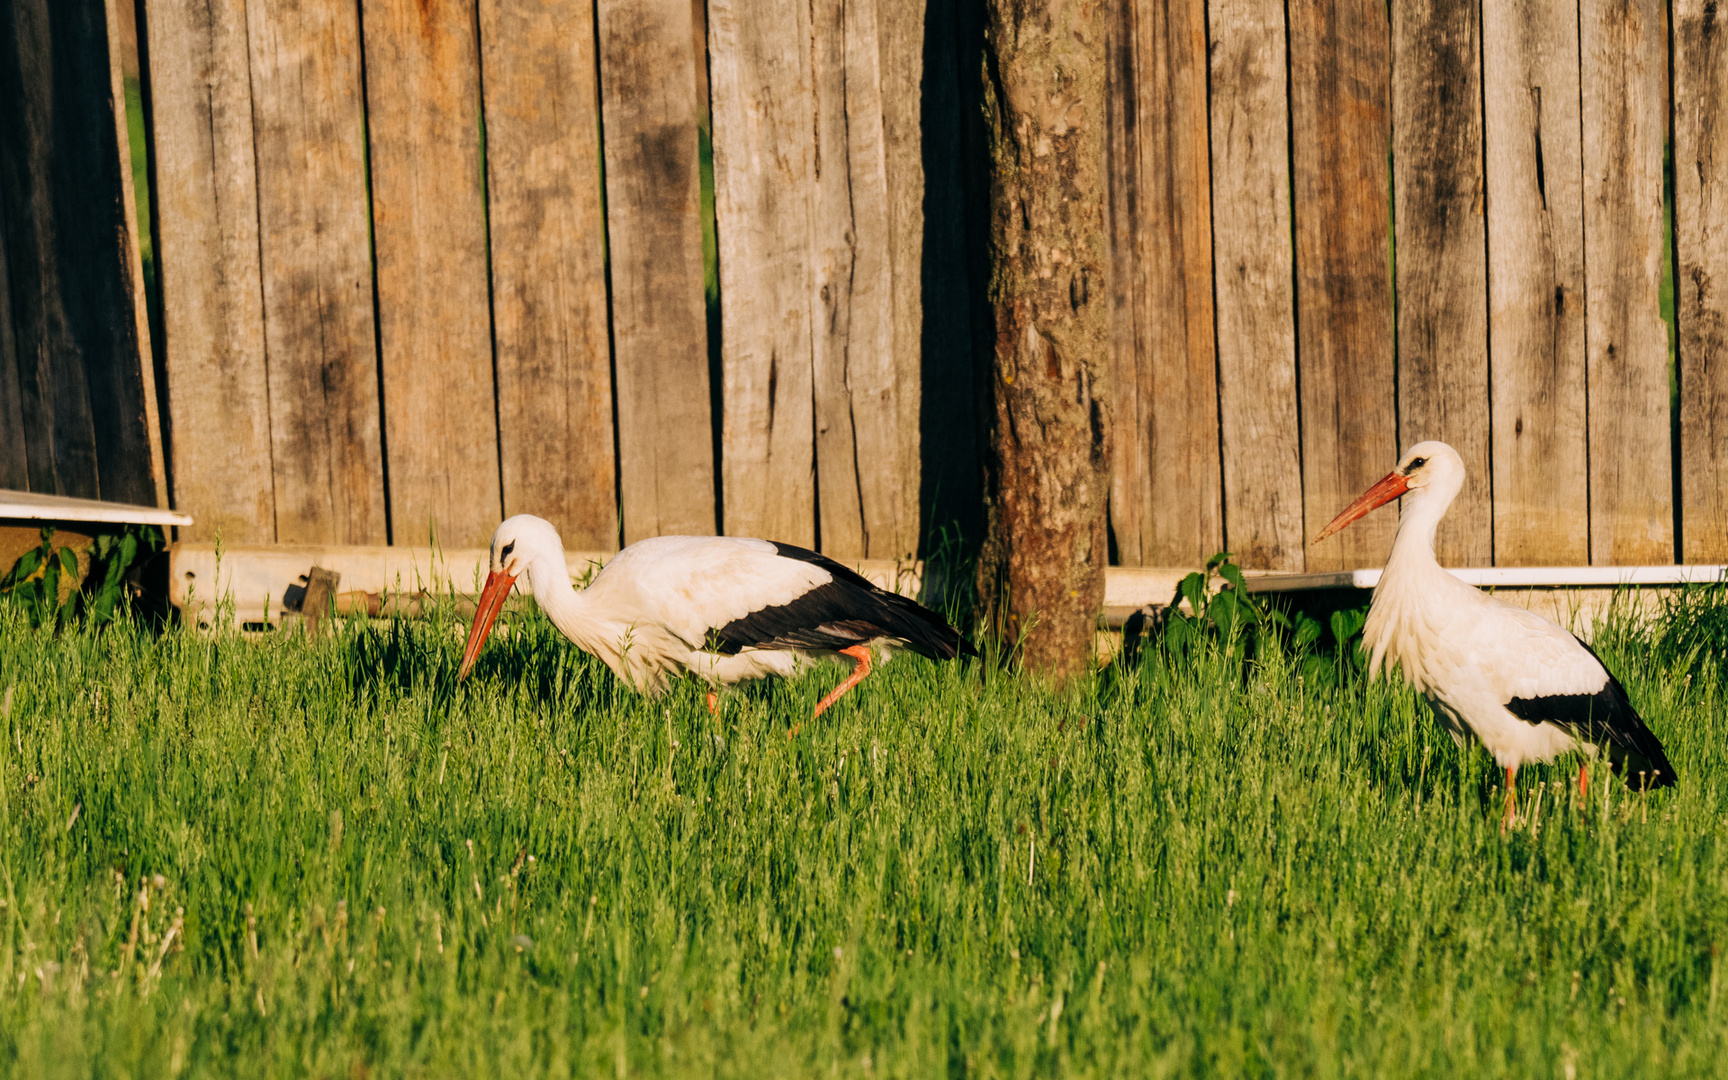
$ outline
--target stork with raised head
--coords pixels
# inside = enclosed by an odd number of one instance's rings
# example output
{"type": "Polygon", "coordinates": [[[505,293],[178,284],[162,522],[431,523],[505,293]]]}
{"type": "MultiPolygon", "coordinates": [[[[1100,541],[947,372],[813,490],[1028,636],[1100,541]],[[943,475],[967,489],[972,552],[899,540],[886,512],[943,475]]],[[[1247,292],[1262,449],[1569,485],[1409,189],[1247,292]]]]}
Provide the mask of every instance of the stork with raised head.
{"type": "Polygon", "coordinates": [[[1621,684],[1586,643],[1547,619],[1489,596],[1442,569],[1433,551],[1436,528],[1463,485],[1466,471],[1458,453],[1445,443],[1430,441],[1414,445],[1391,471],[1328,524],[1314,539],[1316,544],[1400,495],[1405,497],[1392,550],[1374,594],[1363,633],[1372,678],[1388,663],[1400,667],[1406,680],[1426,696],[1443,725],[1462,746],[1467,732],[1476,736],[1506,772],[1506,823],[1515,815],[1515,772],[1522,764],[1549,761],[1572,750],[1582,750],[1587,757],[1578,777],[1581,796],[1588,791],[1588,758],[1603,752],[1628,786],[1638,790],[1670,786],[1678,778],[1661,745],[1632,706],[1621,684]]]}
{"type": "Polygon", "coordinates": [[[598,657],[623,681],[648,697],[661,694],[674,676],[690,673],[709,684],[709,709],[717,708],[715,688],[769,675],[788,677],[819,656],[844,656],[855,662],[852,674],[816,705],[813,720],[872,671],[872,649],[905,648],[936,660],[977,654],[973,646],[941,617],[912,600],[880,588],[836,561],[800,547],[756,539],[706,536],[664,536],[637,541],[612,558],[584,590],[575,590],[568,574],[561,540],[551,523],[529,514],[504,520],[491,541],[489,571],[467,640],[458,679],[469,674],[512,588],[521,578],[552,623],[577,647],[598,657]]]}

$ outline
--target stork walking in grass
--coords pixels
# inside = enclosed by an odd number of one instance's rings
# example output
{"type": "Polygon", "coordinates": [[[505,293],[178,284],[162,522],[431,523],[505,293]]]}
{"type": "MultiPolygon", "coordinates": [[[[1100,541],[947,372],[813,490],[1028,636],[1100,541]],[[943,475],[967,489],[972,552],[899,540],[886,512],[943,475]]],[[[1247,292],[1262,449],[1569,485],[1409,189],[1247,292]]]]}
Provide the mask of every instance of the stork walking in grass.
{"type": "Polygon", "coordinates": [[[623,681],[650,697],[663,693],[672,677],[689,672],[709,684],[708,708],[717,709],[716,688],[752,678],[791,675],[816,658],[840,655],[854,661],[852,673],[816,705],[814,719],[872,672],[872,651],[904,648],[937,660],[977,654],[973,646],[941,617],[912,600],[880,588],[834,560],[799,547],[750,538],[669,536],[641,540],[620,551],[581,592],[570,584],[561,540],[549,521],[520,514],[502,522],[491,541],[490,568],[467,640],[458,679],[468,676],[513,585],[523,577],[540,608],[575,646],[598,657],[623,681]]]}
{"type": "Polygon", "coordinates": [[[1588,792],[1588,758],[1603,753],[1630,788],[1641,790],[1671,785],[1678,778],[1661,745],[1633,708],[1622,685],[1584,642],[1549,620],[1489,596],[1449,574],[1438,564],[1432,547],[1437,526],[1463,485],[1466,473],[1459,454],[1443,442],[1428,441],[1412,447],[1394,469],[1336,517],[1314,539],[1318,543],[1396,497],[1405,496],[1394,545],[1374,594],[1364,630],[1363,647],[1371,651],[1370,678],[1388,664],[1400,666],[1406,680],[1427,697],[1437,717],[1459,743],[1473,733],[1506,772],[1506,825],[1515,817],[1515,773],[1522,764],[1549,761],[1572,750],[1582,750],[1586,758],[1578,776],[1581,797],[1588,792]]]}

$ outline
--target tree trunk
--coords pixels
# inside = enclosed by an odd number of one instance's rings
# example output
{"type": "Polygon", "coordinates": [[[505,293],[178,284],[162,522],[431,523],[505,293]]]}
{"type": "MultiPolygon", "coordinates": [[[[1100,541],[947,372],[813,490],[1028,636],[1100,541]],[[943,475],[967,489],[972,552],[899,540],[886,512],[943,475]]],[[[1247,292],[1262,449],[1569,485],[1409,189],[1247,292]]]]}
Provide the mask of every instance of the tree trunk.
{"type": "Polygon", "coordinates": [[[1057,0],[988,0],[984,100],[991,163],[990,298],[994,321],[994,422],[987,449],[988,525],[980,569],[980,591],[994,628],[1009,645],[1019,644],[1025,666],[1063,678],[1086,670],[1092,658],[1096,620],[1102,606],[1107,544],[1110,409],[1107,265],[1103,160],[1108,5],[1057,0]]]}

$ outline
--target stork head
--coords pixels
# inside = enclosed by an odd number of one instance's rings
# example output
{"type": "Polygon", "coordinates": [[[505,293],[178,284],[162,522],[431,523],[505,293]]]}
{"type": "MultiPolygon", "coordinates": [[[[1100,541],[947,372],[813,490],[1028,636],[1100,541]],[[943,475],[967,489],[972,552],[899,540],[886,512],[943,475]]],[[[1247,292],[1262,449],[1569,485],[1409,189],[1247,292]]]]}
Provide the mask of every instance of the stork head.
{"type": "Polygon", "coordinates": [[[1330,522],[1314,539],[1314,544],[1326,539],[1379,507],[1408,492],[1422,496],[1424,500],[1437,499],[1444,505],[1449,504],[1463,486],[1465,471],[1461,456],[1447,444],[1437,441],[1424,441],[1410,448],[1400,460],[1396,468],[1375,484],[1330,522]]]}
{"type": "Polygon", "coordinates": [[[555,556],[559,567],[564,566],[562,542],[554,527],[543,519],[530,515],[517,515],[504,521],[493,534],[489,556],[489,573],[479,598],[458,675],[459,682],[469,673],[517,579],[525,573],[529,573],[529,587],[533,584],[531,569],[536,562],[549,555],[555,556]]]}

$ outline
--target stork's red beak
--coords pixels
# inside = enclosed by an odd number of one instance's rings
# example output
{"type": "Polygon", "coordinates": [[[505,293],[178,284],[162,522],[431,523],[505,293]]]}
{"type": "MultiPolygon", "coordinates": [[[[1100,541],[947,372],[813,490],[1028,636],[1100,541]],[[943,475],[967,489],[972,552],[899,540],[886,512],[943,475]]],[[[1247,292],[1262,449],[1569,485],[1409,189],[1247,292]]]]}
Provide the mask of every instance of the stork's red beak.
{"type": "Polygon", "coordinates": [[[1381,506],[1405,493],[1408,489],[1408,477],[1397,471],[1393,471],[1370,488],[1322,529],[1312,542],[1316,544],[1336,533],[1381,506]]]}
{"type": "Polygon", "coordinates": [[[462,661],[457,681],[464,679],[470,671],[487,639],[500,612],[513,587],[516,577],[501,571],[493,571],[489,575],[479,598],[475,615],[466,643],[462,661]]]}

